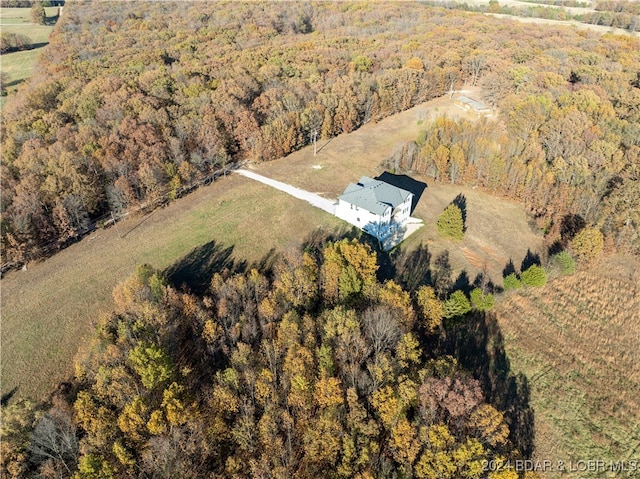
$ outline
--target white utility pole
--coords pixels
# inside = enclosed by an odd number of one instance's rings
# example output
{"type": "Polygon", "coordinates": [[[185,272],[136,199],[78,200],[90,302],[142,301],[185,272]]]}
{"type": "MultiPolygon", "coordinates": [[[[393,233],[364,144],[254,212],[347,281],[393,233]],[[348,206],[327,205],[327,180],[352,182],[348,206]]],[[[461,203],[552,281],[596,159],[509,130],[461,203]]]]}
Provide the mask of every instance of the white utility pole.
{"type": "Polygon", "coordinates": [[[317,141],[317,130],[314,130],[313,136],[314,148],[314,156],[316,156],[317,152],[317,147],[316,149],[317,141]]]}

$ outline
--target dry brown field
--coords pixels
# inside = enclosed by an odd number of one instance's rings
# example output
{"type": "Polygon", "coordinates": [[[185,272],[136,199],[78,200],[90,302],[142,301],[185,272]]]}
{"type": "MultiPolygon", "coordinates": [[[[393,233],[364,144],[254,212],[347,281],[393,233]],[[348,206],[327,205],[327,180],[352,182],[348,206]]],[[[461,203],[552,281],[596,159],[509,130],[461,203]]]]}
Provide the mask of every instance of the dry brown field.
{"type": "Polygon", "coordinates": [[[554,468],[543,477],[595,477],[636,478],[640,469],[621,471],[614,470],[615,463],[625,464],[631,469],[632,460],[639,461],[640,454],[640,260],[617,254],[583,268],[573,276],[554,279],[543,289],[534,289],[508,294],[496,309],[512,370],[525,373],[531,389],[531,403],[535,411],[536,457],[539,461],[549,460],[555,465],[560,461],[578,466],[579,461],[602,460],[606,464],[597,471],[576,471],[569,475],[562,475],[554,468]]]}

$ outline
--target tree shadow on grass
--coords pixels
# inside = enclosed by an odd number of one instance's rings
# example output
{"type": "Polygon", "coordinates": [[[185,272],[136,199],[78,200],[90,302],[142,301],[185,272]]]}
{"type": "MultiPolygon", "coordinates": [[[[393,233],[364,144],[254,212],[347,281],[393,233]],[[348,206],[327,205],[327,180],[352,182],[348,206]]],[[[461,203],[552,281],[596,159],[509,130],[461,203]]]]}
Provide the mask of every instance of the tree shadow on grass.
{"type": "Polygon", "coordinates": [[[561,239],[562,243],[566,246],[581,230],[585,228],[586,222],[582,216],[575,214],[567,214],[562,218],[561,222],[560,231],[561,239]]]}
{"type": "Polygon", "coordinates": [[[465,195],[459,193],[454,199],[451,203],[456,206],[460,209],[462,215],[463,225],[463,232],[467,230],[466,224],[467,216],[467,201],[465,195]]]}
{"type": "Polygon", "coordinates": [[[312,231],[305,239],[302,244],[302,249],[313,256],[319,261],[321,261],[323,252],[328,242],[335,242],[344,239],[358,239],[365,244],[367,235],[357,228],[352,226],[344,226],[344,227],[331,230],[324,227],[319,227],[312,231]]]}
{"type": "Polygon", "coordinates": [[[509,259],[509,261],[505,266],[502,273],[503,279],[511,274],[517,274],[515,267],[515,266],[512,259],[509,259]]]}
{"type": "Polygon", "coordinates": [[[214,241],[212,241],[195,248],[190,252],[171,266],[164,272],[169,282],[179,288],[185,289],[198,295],[202,295],[210,285],[211,279],[216,272],[220,272],[227,270],[238,272],[246,268],[246,264],[240,263],[237,264],[232,258],[233,246],[225,248],[214,241]]]}
{"type": "Polygon", "coordinates": [[[516,375],[510,368],[510,362],[504,347],[504,339],[494,313],[477,312],[460,320],[446,322],[440,344],[441,354],[450,354],[457,358],[461,366],[470,371],[481,383],[485,397],[494,407],[503,412],[510,430],[510,439],[523,456],[528,459],[533,455],[535,441],[534,412],[530,404],[530,390],[527,377],[520,373],[516,375]]]}
{"type": "Polygon", "coordinates": [[[525,271],[531,267],[532,265],[536,265],[540,266],[541,262],[540,255],[532,252],[529,248],[526,255],[521,264],[521,271],[525,271]]]}
{"type": "Polygon", "coordinates": [[[458,290],[462,291],[468,296],[473,288],[470,279],[466,270],[462,270],[455,279],[451,288],[451,292],[458,290]]]}
{"type": "Polygon", "coordinates": [[[449,250],[444,250],[435,258],[433,270],[431,271],[432,285],[437,295],[441,299],[445,299],[453,290],[453,282],[452,277],[453,269],[449,257],[449,250]]]}
{"type": "Polygon", "coordinates": [[[13,388],[13,389],[6,393],[1,395],[0,405],[3,406],[7,406],[12,397],[14,396],[18,389],[17,385],[16,387],[13,388]]]}
{"type": "Polygon", "coordinates": [[[394,265],[394,275],[384,279],[393,279],[397,282],[407,291],[416,291],[422,286],[432,284],[431,261],[432,255],[429,251],[427,246],[421,243],[418,247],[410,251],[405,251],[399,248],[393,251],[391,259],[394,265]]]}

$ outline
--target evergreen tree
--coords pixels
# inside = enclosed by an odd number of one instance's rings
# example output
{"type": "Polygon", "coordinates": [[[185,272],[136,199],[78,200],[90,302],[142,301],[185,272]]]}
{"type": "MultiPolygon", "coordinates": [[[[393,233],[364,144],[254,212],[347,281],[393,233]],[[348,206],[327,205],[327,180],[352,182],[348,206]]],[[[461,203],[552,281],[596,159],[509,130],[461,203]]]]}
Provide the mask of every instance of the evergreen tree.
{"type": "Polygon", "coordinates": [[[522,284],[515,273],[511,273],[504,278],[503,282],[503,286],[505,290],[514,289],[518,289],[522,287],[522,284]]]}
{"type": "Polygon", "coordinates": [[[441,214],[438,219],[436,225],[438,231],[442,236],[456,240],[460,240],[463,238],[465,229],[462,212],[458,206],[454,204],[450,204],[441,214]]]}
{"type": "Polygon", "coordinates": [[[489,293],[485,294],[480,288],[476,288],[470,292],[470,297],[471,303],[473,308],[479,311],[485,311],[489,310],[493,307],[494,303],[494,299],[493,295],[489,293]]]}
{"type": "Polygon", "coordinates": [[[546,272],[544,268],[538,265],[534,264],[526,270],[522,272],[521,276],[521,280],[524,285],[529,286],[537,287],[541,287],[545,285],[547,281],[546,272]]]}
{"type": "Polygon", "coordinates": [[[562,251],[556,254],[551,257],[552,262],[558,266],[562,275],[570,275],[574,273],[576,267],[574,258],[566,251],[562,251]]]}
{"type": "Polygon", "coordinates": [[[444,306],[444,318],[450,318],[462,316],[467,313],[471,310],[471,304],[465,295],[462,291],[457,290],[445,301],[444,306]]]}

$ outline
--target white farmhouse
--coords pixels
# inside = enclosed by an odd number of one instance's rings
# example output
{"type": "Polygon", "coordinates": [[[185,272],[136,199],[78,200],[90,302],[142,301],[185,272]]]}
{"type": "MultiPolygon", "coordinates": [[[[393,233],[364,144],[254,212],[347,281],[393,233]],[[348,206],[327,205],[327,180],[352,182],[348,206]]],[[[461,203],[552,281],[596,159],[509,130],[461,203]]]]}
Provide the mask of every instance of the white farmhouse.
{"type": "Polygon", "coordinates": [[[384,182],[363,176],[357,184],[350,183],[344,192],[338,199],[335,215],[340,218],[374,236],[381,241],[394,234],[401,228],[405,228],[410,217],[413,194],[407,191],[384,182]]]}

